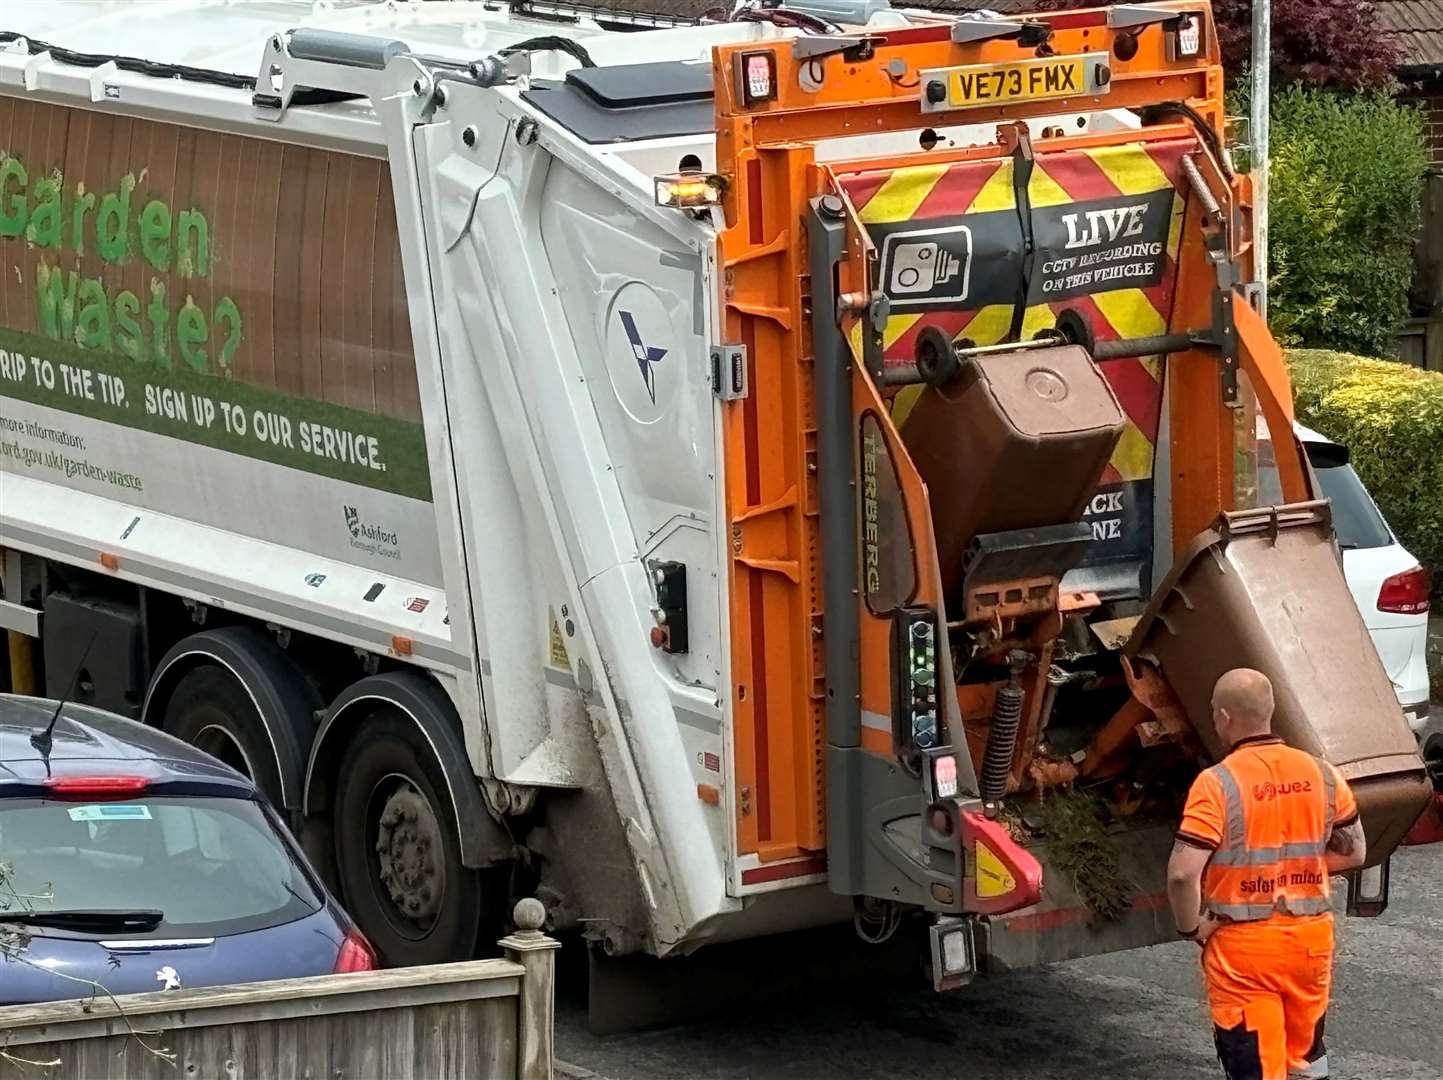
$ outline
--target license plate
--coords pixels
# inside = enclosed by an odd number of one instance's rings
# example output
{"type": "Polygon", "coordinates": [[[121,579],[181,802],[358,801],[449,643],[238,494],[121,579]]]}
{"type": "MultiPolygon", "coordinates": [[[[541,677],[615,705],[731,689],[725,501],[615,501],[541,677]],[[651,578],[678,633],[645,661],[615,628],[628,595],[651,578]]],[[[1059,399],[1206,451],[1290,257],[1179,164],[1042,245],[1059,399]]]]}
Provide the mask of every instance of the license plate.
{"type": "Polygon", "coordinates": [[[924,112],[937,112],[1042,100],[1094,95],[1107,92],[1111,83],[1108,53],[1097,52],[994,64],[971,65],[925,70],[921,73],[921,104],[924,112]]]}

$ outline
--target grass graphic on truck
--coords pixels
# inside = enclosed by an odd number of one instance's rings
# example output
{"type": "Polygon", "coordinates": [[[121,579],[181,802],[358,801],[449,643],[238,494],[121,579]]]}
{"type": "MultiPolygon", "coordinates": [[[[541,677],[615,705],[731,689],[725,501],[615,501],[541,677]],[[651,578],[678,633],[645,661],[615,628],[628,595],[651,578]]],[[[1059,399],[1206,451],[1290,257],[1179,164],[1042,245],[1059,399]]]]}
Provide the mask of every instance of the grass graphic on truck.
{"type": "MultiPolygon", "coordinates": [[[[0,248],[6,263],[0,294],[0,395],[415,498],[430,499],[429,480],[389,178],[385,165],[370,159],[29,102],[5,102],[12,142],[0,150],[0,248]]],[[[6,457],[73,475],[111,469],[116,486],[144,487],[120,462],[84,460],[51,445],[39,460],[12,423],[0,428],[6,457]]]]}

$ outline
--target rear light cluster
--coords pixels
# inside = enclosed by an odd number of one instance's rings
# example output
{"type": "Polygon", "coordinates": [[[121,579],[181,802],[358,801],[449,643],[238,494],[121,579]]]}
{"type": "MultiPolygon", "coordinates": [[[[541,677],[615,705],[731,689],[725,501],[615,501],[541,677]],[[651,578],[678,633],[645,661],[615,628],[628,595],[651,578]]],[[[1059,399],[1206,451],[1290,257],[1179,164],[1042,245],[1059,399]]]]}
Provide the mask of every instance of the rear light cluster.
{"type": "Polygon", "coordinates": [[[1431,577],[1430,572],[1421,565],[1388,578],[1382,584],[1377,603],[1378,609],[1383,612],[1399,614],[1425,614],[1430,608],[1431,577]]]}
{"type": "Polygon", "coordinates": [[[125,799],[139,794],[149,787],[149,778],[134,776],[51,776],[44,781],[44,786],[57,798],[81,798],[93,800],[116,799],[125,799]]]}
{"type": "Polygon", "coordinates": [[[379,965],[373,948],[363,935],[352,928],[343,941],[336,962],[335,973],[349,973],[376,970],[379,965]]]}

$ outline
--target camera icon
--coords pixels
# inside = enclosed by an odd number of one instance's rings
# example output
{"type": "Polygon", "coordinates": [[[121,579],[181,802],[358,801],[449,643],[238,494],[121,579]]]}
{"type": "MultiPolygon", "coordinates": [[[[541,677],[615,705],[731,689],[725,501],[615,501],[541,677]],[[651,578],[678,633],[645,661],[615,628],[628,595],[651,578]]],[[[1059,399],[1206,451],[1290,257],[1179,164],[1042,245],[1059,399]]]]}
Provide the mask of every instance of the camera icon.
{"type": "Polygon", "coordinates": [[[956,226],[946,229],[922,229],[888,235],[883,241],[884,291],[893,299],[928,304],[955,303],[966,299],[971,257],[971,230],[966,226],[956,226]]]}
{"type": "Polygon", "coordinates": [[[933,242],[898,244],[893,264],[889,292],[900,295],[930,292],[936,285],[945,284],[960,271],[960,259],[941,249],[933,242]]]}

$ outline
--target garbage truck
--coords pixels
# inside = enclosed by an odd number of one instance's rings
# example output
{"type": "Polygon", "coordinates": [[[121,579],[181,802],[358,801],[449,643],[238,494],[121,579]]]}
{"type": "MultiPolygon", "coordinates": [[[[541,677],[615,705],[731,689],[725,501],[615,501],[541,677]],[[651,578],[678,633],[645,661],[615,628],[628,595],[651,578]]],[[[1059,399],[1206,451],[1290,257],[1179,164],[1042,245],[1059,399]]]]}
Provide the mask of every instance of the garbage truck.
{"type": "Polygon", "coordinates": [[[1280,734],[1337,765],[1359,796],[1371,862],[1349,888],[1355,912],[1382,909],[1388,856],[1432,796],[1422,761],[1341,575],[1329,513],[1295,441],[1285,361],[1257,311],[1250,181],[1232,160],[1215,23],[1205,0],[1009,16],[894,9],[883,0],[784,0],[704,14],[646,0],[216,5],[7,4],[0,32],[0,543],[10,688],[116,710],[202,747],[257,779],[389,964],[472,956],[519,892],[541,896],[554,929],[579,929],[606,954],[682,955],[706,944],[850,922],[867,942],[912,935],[940,990],[988,973],[1170,939],[1163,868],[1190,780],[1222,754],[1207,698],[1219,673],[1246,664],[1272,677],[1280,734]],[[1258,429],[1270,433],[1283,500],[1258,502],[1258,429]]]}

